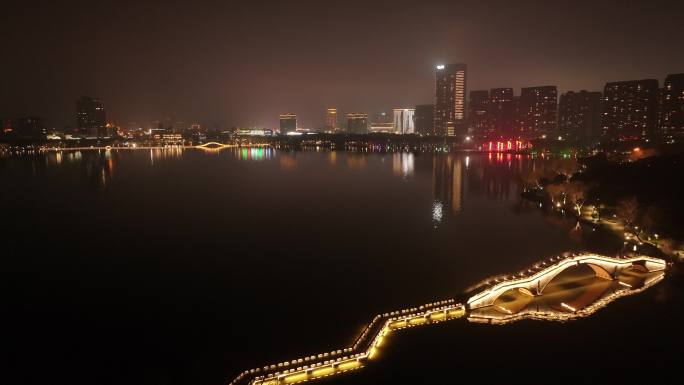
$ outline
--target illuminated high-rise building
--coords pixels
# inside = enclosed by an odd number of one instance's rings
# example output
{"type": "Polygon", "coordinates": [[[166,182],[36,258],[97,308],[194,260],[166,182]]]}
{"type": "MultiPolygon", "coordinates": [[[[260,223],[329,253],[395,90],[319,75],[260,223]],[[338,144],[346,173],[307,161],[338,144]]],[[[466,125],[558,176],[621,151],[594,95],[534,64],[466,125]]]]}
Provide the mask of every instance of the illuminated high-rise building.
{"type": "Polygon", "coordinates": [[[639,80],[606,83],[603,96],[603,105],[602,128],[604,137],[608,139],[643,139],[652,135],[656,126],[657,110],[657,101],[659,92],[657,79],[653,79],[639,80]]]}
{"type": "Polygon", "coordinates": [[[98,99],[84,96],[77,100],[77,109],[76,116],[78,132],[80,135],[90,137],[104,137],[106,134],[106,113],[103,103],[98,99]]]}
{"type": "Polygon", "coordinates": [[[456,129],[461,127],[465,123],[466,101],[466,74],[467,68],[465,64],[437,65],[435,76],[435,99],[434,126],[435,134],[440,135],[454,135],[456,129]]]}
{"type": "Polygon", "coordinates": [[[296,114],[292,113],[286,113],[280,115],[280,134],[285,135],[289,132],[294,132],[297,128],[297,119],[296,114]]]}
{"type": "Polygon", "coordinates": [[[487,137],[509,137],[514,134],[515,118],[515,110],[516,112],[515,100],[512,88],[496,88],[490,90],[490,95],[487,107],[486,120],[488,128],[487,133],[487,137]]]}
{"type": "Polygon", "coordinates": [[[582,90],[578,92],[569,91],[561,95],[559,106],[559,121],[558,126],[559,130],[558,134],[565,139],[574,141],[577,140],[586,141],[598,138],[601,128],[601,108],[602,96],[601,92],[590,92],[582,90]]]}
{"type": "Polygon", "coordinates": [[[338,129],[338,120],[337,109],[335,108],[328,108],[326,111],[326,122],[325,129],[333,131],[338,129]]]}
{"type": "Polygon", "coordinates": [[[434,135],[434,104],[426,104],[424,105],[419,105],[415,106],[414,122],[415,130],[418,133],[422,135],[434,135]]]}
{"type": "Polygon", "coordinates": [[[684,135],[684,73],[678,74],[671,74],[666,77],[661,93],[659,101],[659,120],[658,124],[661,134],[666,138],[670,139],[676,136],[684,135]]]}
{"type": "Polygon", "coordinates": [[[394,122],[396,133],[401,134],[411,134],[415,133],[415,128],[414,119],[415,109],[394,109],[394,122]]]}
{"type": "Polygon", "coordinates": [[[541,86],[537,87],[527,87],[521,89],[520,101],[518,107],[518,135],[531,138],[554,134],[556,132],[557,112],[557,90],[556,86],[541,86]]]}
{"type": "Polygon", "coordinates": [[[468,117],[472,131],[479,137],[486,137],[488,127],[486,118],[488,102],[489,102],[489,91],[485,90],[476,90],[470,92],[469,102],[468,117]]]}
{"type": "Polygon", "coordinates": [[[367,114],[363,113],[347,113],[347,131],[350,133],[357,133],[355,134],[366,133],[368,130],[368,118],[367,114]]]}

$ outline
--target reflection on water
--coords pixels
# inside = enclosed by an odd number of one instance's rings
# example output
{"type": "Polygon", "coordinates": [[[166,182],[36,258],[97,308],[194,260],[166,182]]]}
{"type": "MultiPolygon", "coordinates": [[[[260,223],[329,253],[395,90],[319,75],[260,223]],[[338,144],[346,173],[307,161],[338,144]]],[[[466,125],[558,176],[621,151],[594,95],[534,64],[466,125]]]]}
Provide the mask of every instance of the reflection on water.
{"type": "MultiPolygon", "coordinates": [[[[363,153],[339,153],[333,150],[322,155],[330,165],[337,166],[341,156],[343,164],[348,170],[359,171],[376,162],[390,158],[392,175],[408,180],[417,176],[430,175],[432,180],[432,194],[431,217],[435,225],[457,216],[466,208],[465,195],[483,195],[501,200],[517,199],[523,181],[528,174],[542,175],[554,172],[570,172],[576,168],[575,159],[540,157],[499,153],[465,155],[461,154],[417,154],[402,152],[389,154],[363,153]]],[[[162,147],[149,149],[73,150],[35,152],[30,155],[33,174],[44,172],[49,168],[70,164],[82,164],[87,179],[98,180],[100,185],[106,186],[114,175],[114,169],[122,154],[147,151],[150,166],[155,166],[158,162],[181,158],[187,153],[220,158],[225,156],[242,161],[260,161],[276,159],[281,170],[292,171],[298,167],[298,153],[277,152],[270,147],[243,147],[188,149],[181,147],[162,147]]]]}
{"type": "Polygon", "coordinates": [[[282,170],[291,171],[295,169],[296,169],[297,165],[296,154],[294,154],[280,153],[278,157],[279,161],[280,167],[282,170]]]}
{"type": "Polygon", "coordinates": [[[442,222],[444,215],[443,209],[444,210],[442,202],[438,200],[433,201],[432,210],[432,218],[436,225],[442,222]]]}
{"type": "MultiPolygon", "coordinates": [[[[540,210],[519,208],[521,176],[528,170],[565,168],[561,161],[520,156],[489,157],[485,154],[294,152],[267,149],[227,148],[214,152],[196,149],[91,150],[47,152],[0,158],[0,197],[10,213],[3,229],[19,270],[38,274],[10,276],[22,310],[26,303],[49,303],[38,311],[17,313],[17,324],[44,319],[46,311],[62,308],[75,316],[40,324],[26,349],[41,343],[59,349],[81,344],[85,353],[76,355],[91,372],[104,372],[101,362],[129,365],[150,378],[185,373],[196,384],[221,383],[204,375],[223,372],[227,377],[253,365],[342,346],[371,314],[452,295],[477,278],[532,262],[538,256],[593,247],[584,241],[569,241],[564,228],[547,224],[540,210]],[[290,314],[296,301],[291,293],[306,293],[306,304],[321,304],[310,317],[277,317],[273,314],[290,314]],[[171,366],[168,362],[210,362],[205,357],[227,357],[206,371],[185,365],[171,366]],[[36,226],[36,218],[60,218],[59,226],[36,226]],[[78,283],[67,290],[43,277],[78,283]],[[39,238],[44,255],[26,247],[39,238]],[[149,298],[158,298],[169,306],[150,306],[149,298]],[[74,234],[79,229],[79,242],[63,242],[74,234]],[[200,338],[186,330],[203,330],[200,338]]],[[[405,323],[438,335],[445,330],[477,329],[448,312],[414,316],[405,323]],[[450,327],[431,328],[426,325],[452,317],[450,327]]],[[[598,280],[591,290],[548,303],[553,311],[565,311],[562,303],[575,308],[597,297],[606,282],[598,280]]],[[[537,308],[534,300],[518,310],[514,302],[497,304],[520,314],[537,308]]],[[[387,363],[397,344],[386,343],[376,357],[387,363]]],[[[117,383],[136,382],[127,375],[118,374],[117,383]]],[[[326,366],[311,376],[332,372],[326,366]]]]}
{"type": "Polygon", "coordinates": [[[86,180],[90,181],[92,185],[106,186],[110,182],[114,175],[115,165],[118,160],[118,153],[110,150],[79,151],[57,151],[40,154],[38,158],[34,158],[32,170],[34,175],[44,175],[51,167],[76,167],[82,170],[86,180]]]}
{"type": "Polygon", "coordinates": [[[275,150],[271,148],[257,147],[251,147],[247,148],[243,147],[232,150],[237,154],[237,158],[241,160],[247,160],[256,161],[272,159],[275,155],[275,150]]]}
{"type": "Polygon", "coordinates": [[[393,171],[394,175],[399,176],[405,178],[413,176],[414,172],[414,153],[392,153],[393,171]]]}
{"type": "MultiPolygon", "coordinates": [[[[405,178],[428,172],[427,164],[433,179],[435,200],[439,200],[452,212],[457,213],[462,210],[464,189],[474,192],[483,192],[492,197],[508,198],[514,191],[517,195],[522,176],[534,172],[541,174],[552,172],[571,172],[576,169],[576,160],[566,158],[543,158],[529,155],[495,154],[423,154],[419,156],[412,153],[400,152],[391,154],[359,153],[346,153],[342,155],[346,167],[353,170],[360,170],[368,166],[370,162],[390,156],[393,175],[405,178]]],[[[43,162],[48,166],[58,166],[64,163],[81,161],[86,155],[99,154],[108,158],[113,154],[133,153],[148,151],[150,165],[158,161],[179,158],[186,153],[201,153],[208,156],[230,154],[234,159],[255,161],[279,158],[282,167],[289,169],[296,167],[296,153],[277,153],[275,149],[267,147],[243,147],[190,149],[177,146],[143,149],[112,149],[37,151],[22,155],[7,153],[1,159],[18,158],[30,158],[43,162]]],[[[337,165],[340,155],[337,151],[329,151],[324,155],[331,165],[337,165]]]]}
{"type": "Polygon", "coordinates": [[[259,146],[251,147],[239,147],[219,144],[219,143],[212,142],[201,146],[194,147],[193,149],[200,151],[205,154],[218,156],[225,154],[231,154],[235,159],[242,160],[255,161],[266,160],[274,158],[276,153],[276,150],[270,147],[263,147],[259,146]]]}
{"type": "Polygon", "coordinates": [[[149,149],[150,164],[154,165],[155,161],[174,158],[179,158],[182,156],[184,149],[181,147],[159,147],[157,148],[153,148],[149,149]]]}
{"type": "Polygon", "coordinates": [[[354,154],[346,157],[346,162],[347,168],[351,170],[355,170],[359,171],[364,169],[367,165],[368,159],[368,155],[359,155],[354,154]]]}
{"type": "Polygon", "coordinates": [[[446,212],[455,217],[462,209],[463,199],[463,164],[462,157],[458,156],[447,156],[443,158],[435,157],[433,160],[433,193],[434,197],[433,212],[433,220],[440,223],[443,219],[443,214],[446,212]],[[434,215],[436,207],[441,215],[434,215]]]}

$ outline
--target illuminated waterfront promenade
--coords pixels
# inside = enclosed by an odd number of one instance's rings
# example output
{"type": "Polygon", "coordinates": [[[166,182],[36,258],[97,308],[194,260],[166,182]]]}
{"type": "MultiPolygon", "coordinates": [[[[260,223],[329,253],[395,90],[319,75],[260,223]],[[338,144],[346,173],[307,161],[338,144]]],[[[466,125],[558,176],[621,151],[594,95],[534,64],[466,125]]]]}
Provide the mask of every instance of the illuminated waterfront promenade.
{"type": "Polygon", "coordinates": [[[351,347],[278,363],[244,371],[227,385],[278,385],[299,383],[359,369],[375,357],[384,340],[397,330],[465,317],[470,321],[500,324],[526,319],[565,321],[590,315],[618,298],[638,293],[656,284],[664,278],[667,265],[663,260],[646,256],[630,257],[609,257],[592,254],[569,254],[538,263],[531,268],[512,276],[499,276],[481,282],[475,288],[479,293],[469,298],[466,307],[454,299],[444,300],[409,309],[376,315],[351,347]]]}
{"type": "Polygon", "coordinates": [[[386,338],[392,333],[398,330],[423,325],[431,324],[459,318],[465,315],[465,310],[462,304],[456,302],[452,299],[422,305],[414,308],[405,309],[377,315],[350,347],[291,360],[243,371],[239,376],[229,383],[229,385],[245,384],[256,385],[268,385],[291,384],[311,380],[345,372],[363,367],[366,362],[373,359],[386,338]]]}
{"type": "Polygon", "coordinates": [[[208,142],[200,145],[177,145],[155,146],[92,146],[70,147],[42,147],[35,150],[40,151],[77,151],[100,150],[144,150],[185,149],[219,150],[228,148],[251,147],[270,147],[270,144],[251,144],[247,145],[227,144],[216,142],[208,142]]]}

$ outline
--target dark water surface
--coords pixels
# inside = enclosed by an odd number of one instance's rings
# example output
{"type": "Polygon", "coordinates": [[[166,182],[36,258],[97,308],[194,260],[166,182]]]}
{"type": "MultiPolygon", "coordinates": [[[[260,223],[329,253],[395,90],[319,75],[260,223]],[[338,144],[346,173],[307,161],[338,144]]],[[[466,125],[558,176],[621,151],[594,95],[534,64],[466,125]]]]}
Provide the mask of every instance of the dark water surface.
{"type": "MultiPolygon", "coordinates": [[[[462,290],[487,276],[519,270],[540,259],[567,251],[591,250],[614,255],[623,243],[599,232],[573,230],[575,224],[520,201],[520,176],[533,167],[572,168],[572,159],[536,159],[507,155],[366,154],[333,152],[279,152],[267,149],[231,149],[215,152],[188,149],[166,150],[61,152],[0,158],[0,204],[2,208],[2,267],[6,360],[20,383],[63,382],[97,384],[220,384],[243,369],[347,346],[374,314],[464,294],[462,290]]],[[[396,383],[399,374],[410,383],[445,383],[468,369],[487,375],[491,364],[502,369],[502,382],[530,364],[530,355],[565,367],[571,359],[605,359],[614,353],[634,354],[659,367],[673,362],[682,339],[675,332],[681,323],[681,280],[667,279],[646,293],[620,300],[590,318],[564,324],[526,321],[504,326],[477,325],[459,321],[408,331],[390,342],[382,360],[356,373],[327,380],[338,383],[396,383]],[[655,330],[669,338],[647,339],[655,330]]],[[[620,368],[624,361],[610,359],[611,366],[620,368]]]]}

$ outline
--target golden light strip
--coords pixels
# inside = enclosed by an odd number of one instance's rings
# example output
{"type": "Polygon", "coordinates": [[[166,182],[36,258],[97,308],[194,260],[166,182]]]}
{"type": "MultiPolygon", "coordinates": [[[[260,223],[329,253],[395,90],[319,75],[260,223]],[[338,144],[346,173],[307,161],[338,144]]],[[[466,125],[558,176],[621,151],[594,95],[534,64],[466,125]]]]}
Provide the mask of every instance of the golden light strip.
{"type": "Polygon", "coordinates": [[[371,322],[364,330],[351,347],[315,355],[244,371],[227,385],[236,385],[248,376],[255,375],[248,383],[252,385],[271,385],[294,384],[342,373],[361,368],[366,360],[371,360],[376,357],[379,349],[391,332],[398,330],[460,318],[465,315],[465,309],[462,304],[450,299],[427,304],[414,308],[395,311],[375,316],[371,322]],[[373,328],[381,322],[385,322],[379,330],[374,334],[370,343],[366,349],[357,353],[351,353],[358,349],[360,345],[369,339],[373,328]],[[276,372],[260,375],[260,373],[276,370],[276,372]]]}

